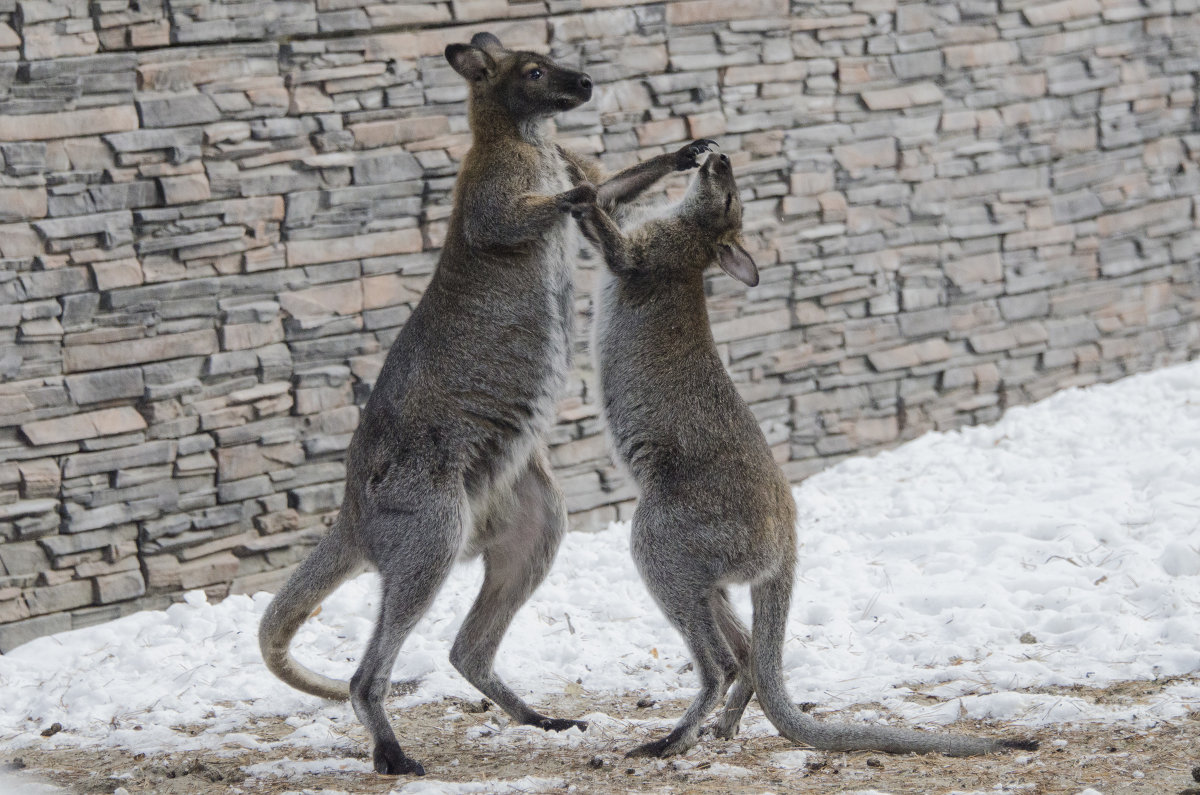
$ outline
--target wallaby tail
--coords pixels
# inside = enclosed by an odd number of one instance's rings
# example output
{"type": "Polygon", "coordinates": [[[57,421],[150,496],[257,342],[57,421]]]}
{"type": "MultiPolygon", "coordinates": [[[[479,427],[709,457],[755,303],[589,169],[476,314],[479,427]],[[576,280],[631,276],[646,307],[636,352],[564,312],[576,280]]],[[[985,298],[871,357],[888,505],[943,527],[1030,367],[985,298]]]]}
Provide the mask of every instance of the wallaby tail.
{"type": "Polygon", "coordinates": [[[784,571],[761,583],[752,586],[751,592],[753,609],[752,636],[752,667],[757,697],[766,717],[789,740],[819,749],[836,751],[873,750],[891,753],[939,753],[951,756],[979,755],[1006,749],[1033,750],[1037,747],[1036,741],[996,740],[965,735],[939,734],[899,728],[820,722],[802,711],[790,700],[782,675],[782,651],[792,587],[791,566],[783,566],[784,571]]]}
{"type": "Polygon", "coordinates": [[[355,545],[350,542],[339,522],[335,524],[293,573],[265,611],[259,626],[259,643],[263,658],[269,670],[286,683],[299,690],[323,698],[343,701],[349,699],[349,683],[321,675],[303,666],[292,657],[289,647],[293,637],[315,608],[362,565],[363,559],[355,545]]]}

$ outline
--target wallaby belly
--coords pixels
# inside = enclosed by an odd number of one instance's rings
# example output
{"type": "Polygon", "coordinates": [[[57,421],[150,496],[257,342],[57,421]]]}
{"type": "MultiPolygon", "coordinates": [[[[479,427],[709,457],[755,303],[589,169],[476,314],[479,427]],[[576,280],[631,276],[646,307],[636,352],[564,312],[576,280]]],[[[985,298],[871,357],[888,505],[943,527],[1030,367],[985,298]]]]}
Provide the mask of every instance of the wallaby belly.
{"type": "MultiPolygon", "coordinates": [[[[577,247],[574,225],[565,213],[562,221],[535,243],[518,251],[478,251],[449,236],[430,285],[390,350],[351,447],[350,456],[373,462],[366,469],[411,469],[414,481],[436,473],[462,481],[474,527],[481,524],[498,491],[504,493],[526,467],[531,455],[554,422],[572,360],[574,305],[573,269],[577,247]]],[[[564,170],[546,174],[537,190],[553,193],[570,186],[564,170]]]]}

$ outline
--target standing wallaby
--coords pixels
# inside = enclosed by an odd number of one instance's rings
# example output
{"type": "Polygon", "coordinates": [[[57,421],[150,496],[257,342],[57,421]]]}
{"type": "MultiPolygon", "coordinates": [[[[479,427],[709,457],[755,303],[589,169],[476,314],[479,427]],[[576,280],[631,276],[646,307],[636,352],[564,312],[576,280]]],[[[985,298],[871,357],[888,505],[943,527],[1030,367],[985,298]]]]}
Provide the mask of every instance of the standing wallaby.
{"type": "Polygon", "coordinates": [[[821,749],[978,754],[1005,748],[1031,748],[1031,743],[932,734],[912,730],[817,722],[789,699],[782,674],[782,652],[796,557],[796,511],[789,484],[774,460],[755,418],[721,365],[708,321],[702,272],[714,262],[747,286],[757,285],[759,273],[741,238],[742,206],[727,155],[709,155],[680,203],[669,213],[645,224],[626,237],[605,212],[592,204],[572,208],[586,237],[598,247],[610,271],[600,289],[594,345],[606,419],[616,453],[635,479],[641,496],[632,521],[632,551],[643,580],[661,609],[685,639],[701,678],[701,692],[667,737],[638,747],[630,755],[664,756],[684,752],[697,742],[701,724],[736,678],[737,684],[714,730],[719,737],[732,737],[754,691],[767,717],[787,739],[821,749]],[[729,604],[726,585],[750,583],[753,608],[753,633],[748,634],[729,604]]]}
{"type": "Polygon", "coordinates": [[[566,524],[565,500],[551,476],[542,436],[551,424],[570,363],[573,340],[573,264],[577,247],[574,226],[564,211],[599,198],[609,207],[631,198],[664,174],[694,166],[710,142],[700,141],[622,172],[597,188],[586,180],[598,173],[583,160],[554,146],[544,128],[551,115],[576,107],[592,96],[591,78],[534,53],[507,51],[491,34],[477,34],[470,45],[448,45],[445,58],[470,84],[469,122],[475,140],[462,165],[445,244],[427,290],[390,349],[347,452],[345,496],[336,522],[267,608],[260,625],[260,647],[268,668],[291,686],[324,698],[347,699],[372,736],[374,768],[382,774],[425,773],[421,765],[402,752],[382,706],[398,650],[442,585],[456,559],[482,554],[485,581],[455,640],[449,658],[465,678],[519,722],[559,731],[583,722],[549,718],[532,709],[493,672],[493,657],[515,613],[543,580],[555,556],[566,524]],[[326,678],[299,665],[289,653],[290,640],[312,611],[338,585],[369,562],[378,569],[383,587],[379,619],[360,666],[349,683],[326,678]]]}

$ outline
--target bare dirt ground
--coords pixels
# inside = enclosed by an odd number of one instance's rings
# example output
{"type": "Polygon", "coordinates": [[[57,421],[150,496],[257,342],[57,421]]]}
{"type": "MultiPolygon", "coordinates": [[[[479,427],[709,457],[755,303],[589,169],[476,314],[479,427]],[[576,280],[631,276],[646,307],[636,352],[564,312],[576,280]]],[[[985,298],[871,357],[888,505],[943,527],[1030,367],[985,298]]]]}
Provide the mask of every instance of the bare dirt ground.
{"type": "MultiPolygon", "coordinates": [[[[623,758],[623,752],[644,738],[638,726],[609,742],[584,741],[575,749],[538,741],[488,744],[470,738],[497,725],[494,713],[457,698],[391,712],[405,749],[425,764],[427,783],[518,779],[530,775],[556,782],[552,787],[529,787],[530,792],[613,793],[830,793],[872,790],[896,794],[966,792],[1077,793],[1089,787],[1105,794],[1200,795],[1200,712],[1140,730],[1126,725],[1076,725],[1035,730],[961,721],[954,728],[983,734],[1038,738],[1042,742],[1039,751],[963,759],[859,753],[810,753],[799,766],[779,767],[777,754],[798,749],[778,736],[746,737],[726,742],[707,737],[687,757],[670,761],[623,758]]],[[[145,754],[133,749],[72,749],[0,751],[0,766],[17,777],[48,782],[76,793],[109,793],[123,786],[129,793],[276,793],[330,789],[361,793],[386,793],[411,781],[360,771],[247,777],[245,766],[276,760],[322,759],[349,754],[369,764],[365,736],[358,725],[347,726],[348,752],[283,745],[265,750],[145,754]]],[[[633,693],[609,700],[583,694],[563,696],[555,705],[555,714],[576,715],[601,711],[618,720],[675,719],[686,705],[676,700],[645,706],[644,694],[633,693]]],[[[1077,687],[1053,691],[1105,704],[1151,704],[1171,681],[1121,683],[1100,690],[1077,687]]],[[[280,718],[270,718],[241,729],[265,742],[280,739],[294,730],[280,718]]],[[[178,727],[181,736],[198,733],[204,727],[178,727]]]]}

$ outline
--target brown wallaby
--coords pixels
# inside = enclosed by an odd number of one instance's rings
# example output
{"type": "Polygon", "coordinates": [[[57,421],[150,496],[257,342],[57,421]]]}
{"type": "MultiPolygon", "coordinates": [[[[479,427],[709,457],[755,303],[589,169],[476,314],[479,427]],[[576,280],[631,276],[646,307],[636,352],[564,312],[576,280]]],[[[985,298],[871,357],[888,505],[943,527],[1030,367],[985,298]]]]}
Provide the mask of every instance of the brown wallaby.
{"type": "Polygon", "coordinates": [[[424,773],[422,766],[402,752],[382,706],[394,661],[405,638],[430,604],[457,558],[483,555],[485,581],[454,642],[450,659],[465,678],[519,722],[553,730],[585,725],[578,721],[549,718],[532,709],[493,672],[493,657],[515,613],[543,580],[555,556],[566,524],[565,500],[551,476],[542,436],[552,423],[570,362],[573,339],[573,265],[577,247],[575,229],[565,210],[599,198],[613,208],[673,170],[693,167],[711,142],[700,141],[621,172],[597,188],[587,180],[599,173],[582,159],[554,146],[545,129],[549,117],[587,101],[593,92],[590,78],[535,53],[507,51],[491,34],[477,34],[470,45],[448,45],[445,58],[470,84],[469,119],[474,141],[462,164],[444,248],[427,290],[390,349],[347,452],[345,496],[336,522],[267,608],[260,625],[260,647],[268,668],[291,686],[320,697],[349,700],[372,736],[374,769],[385,774],[424,773]],[[359,667],[349,683],[326,678],[299,665],[289,653],[290,640],[312,611],[338,585],[369,562],[379,570],[383,590],[378,623],[359,667]]]}
{"type": "Polygon", "coordinates": [[[799,709],[788,696],[782,674],[782,653],[796,557],[796,510],[789,484],[772,456],[759,425],[722,366],[709,325],[702,272],[714,262],[743,283],[756,286],[759,275],[741,237],[742,206],[728,157],[709,155],[678,206],[625,236],[603,209],[590,204],[572,208],[586,237],[600,249],[610,272],[600,288],[593,348],[601,383],[603,409],[617,455],[636,481],[640,497],[632,522],[632,552],[644,582],[662,610],[685,639],[701,678],[701,692],[667,737],[636,748],[629,755],[665,756],[686,751],[698,741],[701,724],[736,678],[737,683],[713,731],[720,737],[733,737],[749,699],[756,691],[765,715],[787,739],[822,749],[976,755],[1004,748],[1033,748],[1036,743],[936,734],[904,729],[819,722],[799,709]],[[750,583],[753,609],[752,633],[748,633],[728,603],[727,585],[750,583]]]}

